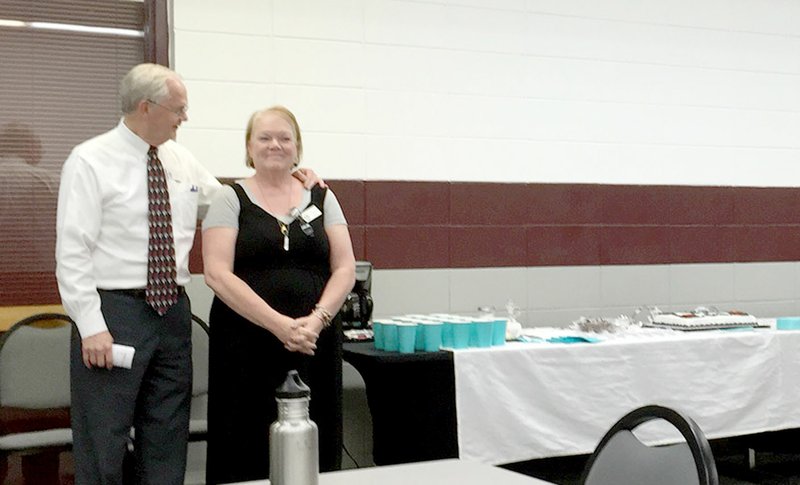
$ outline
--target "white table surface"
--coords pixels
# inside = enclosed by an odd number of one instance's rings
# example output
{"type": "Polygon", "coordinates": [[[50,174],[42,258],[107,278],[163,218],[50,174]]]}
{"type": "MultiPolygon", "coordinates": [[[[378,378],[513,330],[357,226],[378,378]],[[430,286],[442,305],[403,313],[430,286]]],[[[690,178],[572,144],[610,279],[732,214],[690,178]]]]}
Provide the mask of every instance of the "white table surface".
{"type": "MultiPolygon", "coordinates": [[[[510,343],[502,347],[454,351],[459,458],[490,464],[508,463],[538,458],[591,453],[606,431],[627,412],[645,404],[658,404],[682,409],[696,421],[709,439],[767,431],[800,427],[800,331],[758,330],[747,331],[653,332],[623,337],[612,337],[600,343],[563,344],[543,343],[510,343]]],[[[645,438],[661,442],[669,438],[664,427],[645,434],[645,438]]]]}
{"type": "MultiPolygon", "coordinates": [[[[555,485],[546,481],[488,465],[456,459],[450,459],[398,465],[383,466],[323,473],[319,476],[319,485],[448,485],[555,485]]],[[[242,482],[238,485],[269,485],[269,480],[242,482]]]]}

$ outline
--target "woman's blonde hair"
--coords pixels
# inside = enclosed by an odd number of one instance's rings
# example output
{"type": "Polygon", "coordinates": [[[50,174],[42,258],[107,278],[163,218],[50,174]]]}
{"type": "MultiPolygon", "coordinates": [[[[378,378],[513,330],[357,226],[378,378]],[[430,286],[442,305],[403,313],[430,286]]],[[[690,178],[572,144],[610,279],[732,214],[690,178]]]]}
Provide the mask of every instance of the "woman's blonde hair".
{"type": "Polygon", "coordinates": [[[288,109],[284,106],[276,105],[254,113],[251,116],[247,124],[245,140],[246,156],[246,165],[251,168],[254,168],[254,163],[247,149],[252,135],[253,126],[256,120],[261,116],[268,113],[274,113],[280,116],[291,125],[294,134],[297,154],[297,158],[294,165],[298,166],[302,158],[303,149],[301,131],[295,115],[288,109]]]}

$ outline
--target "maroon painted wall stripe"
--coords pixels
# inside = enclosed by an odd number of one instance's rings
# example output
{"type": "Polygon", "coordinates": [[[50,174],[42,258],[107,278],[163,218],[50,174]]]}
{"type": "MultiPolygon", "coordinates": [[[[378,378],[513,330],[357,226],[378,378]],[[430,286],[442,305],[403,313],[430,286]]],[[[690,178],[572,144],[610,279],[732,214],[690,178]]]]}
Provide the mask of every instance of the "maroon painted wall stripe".
{"type": "MultiPolygon", "coordinates": [[[[800,261],[800,188],[784,188],[607,185],[595,184],[536,184],[333,180],[329,182],[345,210],[357,259],[370,260],[379,269],[448,268],[540,266],[800,261]]],[[[18,290],[0,290],[0,304],[40,304],[59,302],[53,272],[33,272],[9,277],[28,282],[18,290]]],[[[190,259],[190,269],[195,275],[203,272],[199,229],[190,259]]]]}
{"type": "MultiPolygon", "coordinates": [[[[533,266],[754,262],[800,260],[800,188],[573,184],[375,181],[331,180],[329,184],[339,198],[349,222],[356,258],[370,261],[379,269],[446,268],[533,266]]],[[[196,250],[193,259],[193,268],[202,267],[196,250]]]]}
{"type": "Polygon", "coordinates": [[[342,204],[349,221],[357,258],[371,261],[380,269],[639,264],[754,262],[800,260],[800,189],[702,186],[651,186],[584,184],[523,184],[391,181],[333,181],[329,182],[342,204]]]}

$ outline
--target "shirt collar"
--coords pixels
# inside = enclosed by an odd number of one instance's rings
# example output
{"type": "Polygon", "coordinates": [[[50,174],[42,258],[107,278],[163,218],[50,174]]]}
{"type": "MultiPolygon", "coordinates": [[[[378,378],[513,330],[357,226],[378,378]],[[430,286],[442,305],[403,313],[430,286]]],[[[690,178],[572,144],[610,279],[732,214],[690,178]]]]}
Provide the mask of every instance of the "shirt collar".
{"type": "Polygon", "coordinates": [[[119,123],[117,128],[122,138],[134,148],[138,152],[140,152],[146,155],[149,151],[150,145],[125,125],[123,117],[119,123]]]}

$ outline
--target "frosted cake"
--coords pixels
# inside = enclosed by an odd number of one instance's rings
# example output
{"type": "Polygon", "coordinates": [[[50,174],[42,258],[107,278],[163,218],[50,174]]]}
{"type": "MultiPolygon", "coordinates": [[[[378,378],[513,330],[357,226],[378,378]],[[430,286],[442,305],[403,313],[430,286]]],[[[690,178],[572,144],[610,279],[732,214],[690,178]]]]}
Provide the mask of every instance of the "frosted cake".
{"type": "Polygon", "coordinates": [[[677,313],[661,313],[653,315],[650,326],[657,327],[670,328],[680,330],[692,330],[715,329],[746,327],[756,327],[758,324],[756,317],[747,313],[738,311],[730,311],[711,314],[689,312],[677,313]]]}

